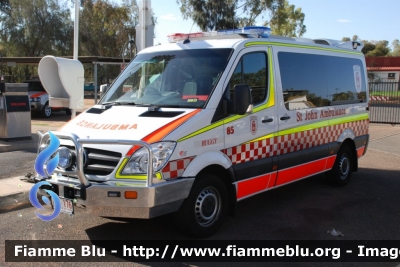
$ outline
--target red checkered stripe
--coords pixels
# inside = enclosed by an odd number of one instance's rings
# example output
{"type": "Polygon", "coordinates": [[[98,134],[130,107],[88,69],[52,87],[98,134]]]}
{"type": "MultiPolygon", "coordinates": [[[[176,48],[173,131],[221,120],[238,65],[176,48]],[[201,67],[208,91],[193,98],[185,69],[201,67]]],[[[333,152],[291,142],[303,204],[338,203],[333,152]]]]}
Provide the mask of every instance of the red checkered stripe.
{"type": "Polygon", "coordinates": [[[370,100],[385,101],[389,101],[389,97],[383,96],[370,96],[370,100]]]}
{"type": "Polygon", "coordinates": [[[222,150],[222,152],[228,156],[233,164],[238,164],[264,158],[288,153],[298,151],[317,146],[337,141],[344,130],[350,128],[354,132],[355,136],[359,136],[368,134],[368,120],[361,120],[363,121],[358,121],[322,127],[314,129],[270,138],[240,145],[222,150]]]}
{"type": "Polygon", "coordinates": [[[194,158],[195,157],[189,157],[191,158],[186,158],[172,161],[168,162],[161,172],[163,176],[164,179],[170,179],[180,177],[184,172],[187,167],[194,158]]]}

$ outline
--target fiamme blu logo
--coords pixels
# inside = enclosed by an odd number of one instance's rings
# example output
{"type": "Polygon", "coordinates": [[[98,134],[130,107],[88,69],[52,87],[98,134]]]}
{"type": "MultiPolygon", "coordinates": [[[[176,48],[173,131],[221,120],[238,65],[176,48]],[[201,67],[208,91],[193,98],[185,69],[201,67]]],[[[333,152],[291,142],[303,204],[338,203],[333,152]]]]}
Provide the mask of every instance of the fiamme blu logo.
{"type": "MultiPolygon", "coordinates": [[[[39,153],[36,159],[34,167],[36,172],[43,177],[47,177],[51,176],[54,172],[59,162],[59,155],[57,151],[60,145],[59,139],[53,134],[49,131],[50,141],[48,146],[43,150],[39,153]]],[[[61,205],[60,200],[57,194],[50,190],[45,189],[52,199],[54,204],[54,212],[50,215],[43,215],[37,212],[35,213],[41,220],[46,221],[50,221],[57,217],[61,211],[61,205]]],[[[37,197],[37,193],[40,187],[44,185],[52,186],[49,182],[41,181],[32,187],[29,193],[29,199],[33,206],[39,209],[45,210],[39,201],[37,197]]],[[[43,202],[49,205],[50,203],[49,199],[45,196],[42,197],[43,202]]]]}

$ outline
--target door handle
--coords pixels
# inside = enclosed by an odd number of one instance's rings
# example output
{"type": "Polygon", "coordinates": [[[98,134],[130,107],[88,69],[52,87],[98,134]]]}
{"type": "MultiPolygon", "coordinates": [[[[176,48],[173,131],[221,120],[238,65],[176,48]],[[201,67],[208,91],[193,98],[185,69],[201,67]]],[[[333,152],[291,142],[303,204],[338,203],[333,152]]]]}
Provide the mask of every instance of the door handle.
{"type": "Polygon", "coordinates": [[[271,118],[267,118],[269,119],[264,119],[263,118],[262,123],[268,123],[273,121],[273,119],[271,118]]]}
{"type": "Polygon", "coordinates": [[[290,119],[290,116],[284,116],[280,118],[281,121],[290,119]]]}

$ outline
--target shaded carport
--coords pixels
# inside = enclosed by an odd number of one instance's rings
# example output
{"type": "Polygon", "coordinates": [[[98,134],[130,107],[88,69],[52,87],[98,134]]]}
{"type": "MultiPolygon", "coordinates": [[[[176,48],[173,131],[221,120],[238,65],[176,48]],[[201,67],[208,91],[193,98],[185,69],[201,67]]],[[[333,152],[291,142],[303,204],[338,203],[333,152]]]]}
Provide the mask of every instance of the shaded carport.
{"type": "MultiPolygon", "coordinates": [[[[97,98],[98,94],[97,89],[98,88],[97,83],[97,79],[98,65],[103,65],[108,64],[119,65],[125,63],[129,63],[130,59],[117,58],[111,57],[89,56],[79,56],[78,59],[82,64],[93,64],[94,72],[93,70],[94,76],[94,87],[95,93],[94,95],[95,99],[95,103],[97,103],[97,98]]],[[[6,66],[27,65],[38,65],[42,57],[2,57],[1,66],[1,75],[3,75],[3,64],[6,66]]],[[[65,58],[72,59],[72,56],[65,56],[60,58],[65,58]]]]}

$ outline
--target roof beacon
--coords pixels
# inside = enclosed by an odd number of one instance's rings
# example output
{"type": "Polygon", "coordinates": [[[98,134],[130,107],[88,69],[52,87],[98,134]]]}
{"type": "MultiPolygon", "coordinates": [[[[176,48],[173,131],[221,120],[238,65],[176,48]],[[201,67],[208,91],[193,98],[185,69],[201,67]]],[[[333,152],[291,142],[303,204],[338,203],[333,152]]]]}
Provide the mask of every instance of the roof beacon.
{"type": "Polygon", "coordinates": [[[238,38],[240,34],[241,38],[245,37],[254,38],[268,38],[270,34],[271,29],[267,27],[257,26],[247,26],[240,29],[230,29],[222,30],[207,32],[199,32],[186,34],[184,33],[178,33],[170,34],[167,36],[170,43],[176,43],[188,39],[193,40],[197,40],[218,39],[218,36],[224,35],[224,38],[238,38]]]}
{"type": "Polygon", "coordinates": [[[250,34],[258,34],[258,37],[264,38],[268,38],[271,32],[271,29],[267,27],[255,26],[246,26],[248,27],[244,27],[243,30],[244,31],[248,32],[250,34]]]}

